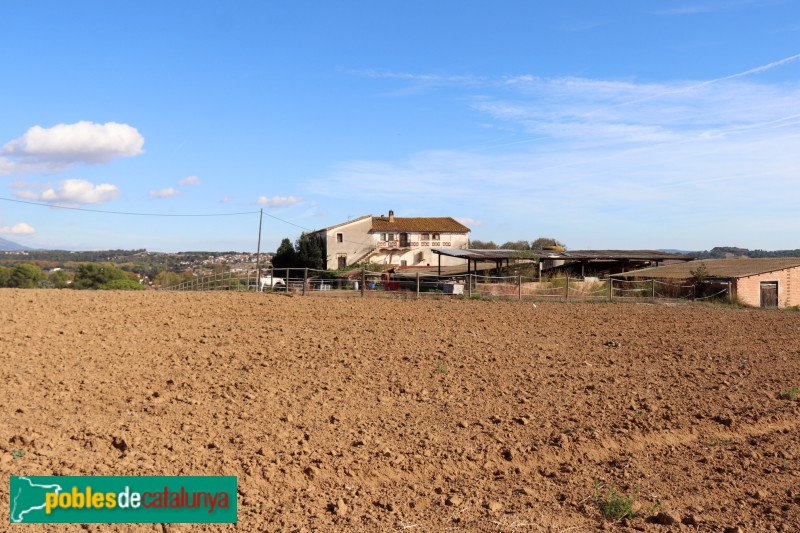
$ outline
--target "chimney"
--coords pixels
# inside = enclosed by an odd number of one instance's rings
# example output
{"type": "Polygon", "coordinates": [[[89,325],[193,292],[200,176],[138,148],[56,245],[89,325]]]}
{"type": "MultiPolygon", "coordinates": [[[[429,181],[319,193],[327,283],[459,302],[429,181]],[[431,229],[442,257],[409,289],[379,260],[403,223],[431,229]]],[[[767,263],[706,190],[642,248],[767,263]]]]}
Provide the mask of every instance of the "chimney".
{"type": "Polygon", "coordinates": [[[392,223],[394,222],[394,212],[393,210],[389,210],[389,222],[392,223]]]}

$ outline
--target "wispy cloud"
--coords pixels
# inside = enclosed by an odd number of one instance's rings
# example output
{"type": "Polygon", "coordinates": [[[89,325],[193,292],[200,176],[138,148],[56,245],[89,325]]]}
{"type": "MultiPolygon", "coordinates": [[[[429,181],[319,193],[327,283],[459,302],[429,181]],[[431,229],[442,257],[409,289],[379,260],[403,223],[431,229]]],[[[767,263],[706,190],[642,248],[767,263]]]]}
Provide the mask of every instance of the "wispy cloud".
{"type": "Polygon", "coordinates": [[[182,186],[191,185],[199,185],[200,183],[200,179],[197,175],[192,175],[180,180],[179,179],[178,185],[182,186]]]}
{"type": "Polygon", "coordinates": [[[38,191],[29,189],[17,191],[16,196],[20,198],[45,202],[55,204],[77,205],[84,204],[99,204],[119,198],[120,190],[116,186],[109,184],[95,185],[86,180],[74,179],[61,180],[58,187],[46,186],[38,191]]]}
{"type": "Polygon", "coordinates": [[[718,12],[730,11],[746,7],[762,5],[771,2],[763,0],[722,0],[710,2],[709,1],[701,2],[695,1],[685,2],[681,5],[663,9],[654,10],[652,14],[667,16],[674,16],[689,15],[718,12]]]}
{"type": "Polygon", "coordinates": [[[776,191],[797,191],[796,176],[800,168],[800,83],[770,84],[749,79],[770,69],[796,68],[800,55],[795,55],[713,80],[656,83],[578,78],[547,79],[529,75],[499,80],[471,100],[470,107],[481,114],[480,122],[513,134],[510,138],[462,149],[420,151],[398,161],[345,161],[333,168],[329,176],[308,183],[308,190],[334,197],[354,194],[372,203],[398,199],[412,201],[422,210],[441,212],[443,206],[456,202],[461,212],[498,228],[501,220],[513,227],[524,227],[531,218],[539,225],[558,219],[557,231],[573,231],[584,236],[614,228],[614,232],[647,231],[666,236],[670,230],[688,243],[688,234],[699,226],[749,234],[753,229],[739,213],[761,216],[795,210],[795,194],[776,194],[776,191]]]}
{"type": "Polygon", "coordinates": [[[82,121],[72,124],[61,124],[48,128],[33,126],[22,136],[6,143],[0,151],[4,159],[0,159],[0,173],[21,172],[57,172],[79,163],[88,164],[97,164],[106,163],[118,157],[131,157],[142,153],[144,138],[136,129],[128,125],[111,122],[103,124],[82,121]]]}
{"type": "Polygon", "coordinates": [[[172,187],[162,189],[158,190],[153,190],[149,191],[149,196],[152,198],[161,199],[174,197],[180,195],[181,191],[172,187]]]}
{"type": "Polygon", "coordinates": [[[471,228],[485,224],[483,221],[474,219],[469,217],[456,217],[455,220],[466,226],[471,228]]]}
{"type": "Polygon", "coordinates": [[[305,199],[301,197],[289,196],[285,197],[277,196],[271,198],[264,196],[262,196],[257,199],[258,204],[273,208],[285,208],[302,202],[305,199]]]}
{"type": "Polygon", "coordinates": [[[372,78],[403,80],[434,85],[453,85],[476,84],[487,82],[487,78],[481,76],[420,73],[415,73],[401,72],[386,70],[350,70],[346,72],[351,75],[372,78]]]}

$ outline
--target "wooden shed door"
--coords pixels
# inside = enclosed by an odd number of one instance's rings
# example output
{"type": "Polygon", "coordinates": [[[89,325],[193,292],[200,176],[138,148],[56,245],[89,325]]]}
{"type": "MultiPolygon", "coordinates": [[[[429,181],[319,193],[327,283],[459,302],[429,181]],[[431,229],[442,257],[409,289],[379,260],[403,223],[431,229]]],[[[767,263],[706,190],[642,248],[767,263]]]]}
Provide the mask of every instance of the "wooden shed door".
{"type": "Polygon", "coordinates": [[[761,299],[760,297],[761,307],[770,308],[778,307],[778,281],[772,282],[761,282],[760,285],[761,299]]]}

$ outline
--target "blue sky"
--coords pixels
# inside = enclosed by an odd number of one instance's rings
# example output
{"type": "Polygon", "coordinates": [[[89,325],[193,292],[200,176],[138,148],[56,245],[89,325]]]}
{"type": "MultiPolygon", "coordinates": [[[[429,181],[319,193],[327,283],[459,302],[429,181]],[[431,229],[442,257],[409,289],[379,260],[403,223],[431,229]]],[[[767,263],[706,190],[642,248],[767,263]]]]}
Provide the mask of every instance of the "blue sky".
{"type": "Polygon", "coordinates": [[[259,209],[265,209],[263,250],[275,250],[281,239],[364,215],[453,216],[472,228],[472,239],[503,241],[552,236],[575,248],[675,248],[692,250],[729,245],[769,249],[800,248],[800,4],[790,0],[564,1],[429,1],[45,2],[4,2],[0,38],[3,55],[0,95],[0,236],[33,247],[78,249],[145,248],[155,251],[204,250],[256,250],[259,209]],[[223,217],[132,216],[45,207],[60,206],[106,211],[223,217]]]}

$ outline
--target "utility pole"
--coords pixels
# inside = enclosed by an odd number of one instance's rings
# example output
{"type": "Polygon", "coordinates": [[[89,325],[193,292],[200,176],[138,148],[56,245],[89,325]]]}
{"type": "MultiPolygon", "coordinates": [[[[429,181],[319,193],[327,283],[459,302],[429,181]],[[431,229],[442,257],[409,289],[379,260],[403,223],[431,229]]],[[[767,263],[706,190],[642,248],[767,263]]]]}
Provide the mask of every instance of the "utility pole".
{"type": "Polygon", "coordinates": [[[261,208],[260,211],[258,237],[257,251],[256,258],[257,267],[256,286],[256,292],[258,292],[260,285],[260,249],[262,228],[263,212],[263,208],[261,208]]]}

